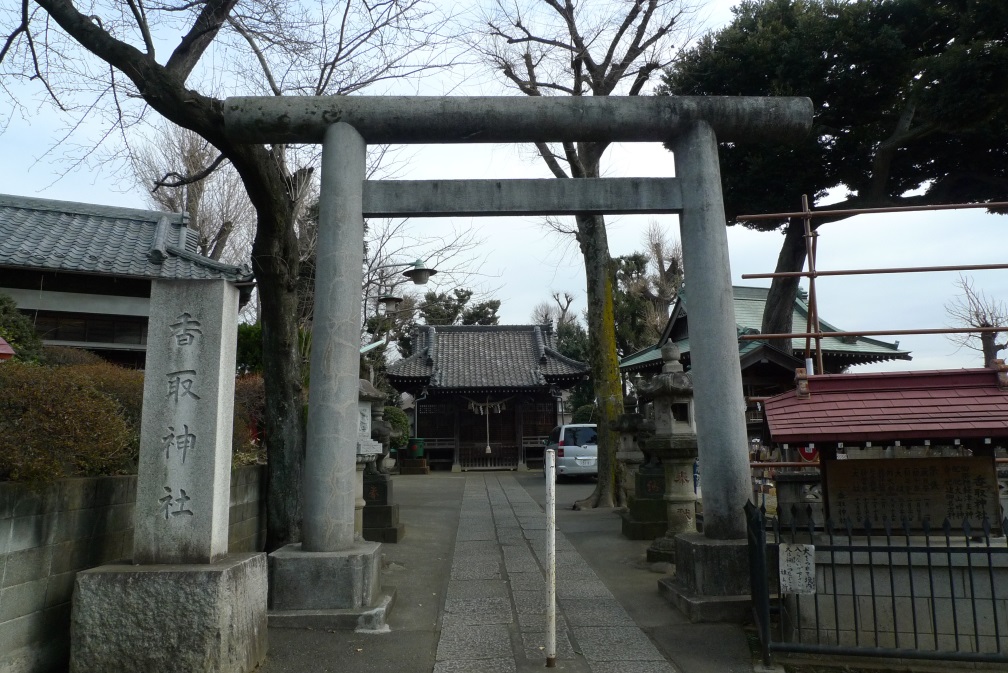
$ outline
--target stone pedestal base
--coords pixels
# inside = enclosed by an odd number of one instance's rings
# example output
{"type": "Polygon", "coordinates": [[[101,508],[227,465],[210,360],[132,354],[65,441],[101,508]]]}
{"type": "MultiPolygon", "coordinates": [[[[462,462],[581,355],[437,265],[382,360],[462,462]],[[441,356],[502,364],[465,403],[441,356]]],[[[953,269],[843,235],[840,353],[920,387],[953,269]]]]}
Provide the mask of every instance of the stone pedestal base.
{"type": "Polygon", "coordinates": [[[252,671],[265,661],[267,650],[267,560],[265,554],[231,554],[218,562],[208,564],[136,565],[107,565],[77,573],[72,609],[70,670],[75,673],[102,673],[168,671],[206,671],[243,673],[252,671]]]}
{"type": "Polygon", "coordinates": [[[403,459],[400,464],[400,475],[408,475],[429,474],[430,470],[426,458],[415,458],[413,459],[403,459]]]}
{"type": "Polygon", "coordinates": [[[362,540],[349,550],[334,552],[304,552],[300,543],[288,545],[269,555],[269,620],[271,626],[301,628],[308,627],[384,629],[386,615],[392,604],[392,596],[381,592],[380,553],[381,544],[362,540]]]}
{"type": "Polygon", "coordinates": [[[653,540],[664,535],[668,527],[667,522],[667,510],[666,503],[662,499],[634,497],[628,496],[629,503],[627,511],[621,513],[622,523],[622,533],[625,538],[636,540],[653,540]]]}
{"type": "Polygon", "coordinates": [[[364,508],[363,517],[363,538],[368,541],[378,542],[397,543],[405,535],[405,525],[399,521],[399,504],[385,505],[375,505],[369,504],[364,508]]]}
{"type": "Polygon", "coordinates": [[[751,605],[748,552],[746,540],[710,540],[698,533],[683,533],[675,537],[676,572],[673,577],[659,580],[659,591],[693,622],[744,622],[751,618],[751,605]]]}

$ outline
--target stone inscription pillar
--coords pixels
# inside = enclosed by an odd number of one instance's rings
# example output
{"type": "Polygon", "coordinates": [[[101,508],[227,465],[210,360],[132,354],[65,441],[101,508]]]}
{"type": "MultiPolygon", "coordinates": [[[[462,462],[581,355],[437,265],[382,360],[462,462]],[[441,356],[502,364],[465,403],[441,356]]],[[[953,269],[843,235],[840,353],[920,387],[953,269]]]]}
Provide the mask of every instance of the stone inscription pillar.
{"type": "Polygon", "coordinates": [[[705,538],[737,541],[746,537],[743,507],[751,491],[743,395],[725,219],[715,134],[707,123],[700,121],[673,141],[676,174],[682,185],[683,205],[680,223],[684,270],[688,281],[685,300],[689,315],[691,357],[698,445],[702,475],[705,538]]]}
{"type": "Polygon", "coordinates": [[[101,673],[132,671],[198,671],[210,673],[249,673],[259,669],[267,653],[267,561],[265,553],[227,553],[228,536],[236,340],[239,290],[225,280],[153,280],[151,291],[132,563],[112,564],[82,570],[76,574],[70,629],[70,672],[101,673]]]}
{"type": "Polygon", "coordinates": [[[151,292],[148,340],[134,530],[134,564],[211,563],[227,554],[232,428],[238,300],[239,291],[225,280],[213,281],[153,281],[151,292]]]}
{"type": "Polygon", "coordinates": [[[346,550],[354,546],[354,520],[357,473],[356,460],[358,421],[360,294],[362,280],[361,257],[363,249],[362,193],[365,168],[366,143],[354,128],[343,122],[329,127],[324,136],[321,175],[321,187],[310,374],[310,385],[304,484],[303,551],[322,552],[346,550]]]}

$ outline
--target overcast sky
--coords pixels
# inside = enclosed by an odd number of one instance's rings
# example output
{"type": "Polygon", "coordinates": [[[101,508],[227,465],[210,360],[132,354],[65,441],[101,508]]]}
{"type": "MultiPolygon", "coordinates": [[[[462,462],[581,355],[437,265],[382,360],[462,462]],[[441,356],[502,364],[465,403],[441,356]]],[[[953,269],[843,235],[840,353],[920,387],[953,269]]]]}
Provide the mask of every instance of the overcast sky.
{"type": "MultiPolygon", "coordinates": [[[[1002,230],[1008,219],[975,211],[960,211],[864,216],[822,226],[820,230],[818,269],[838,269],[996,263],[1002,261],[1002,230]]],[[[576,310],[584,310],[584,265],[575,244],[549,232],[538,218],[483,218],[470,221],[485,241],[481,249],[483,282],[502,302],[501,323],[528,323],[533,307],[556,290],[576,295],[576,310]]],[[[0,193],[132,207],[147,207],[143,194],[124,186],[122,179],[99,167],[68,167],[57,144],[64,132],[64,122],[52,115],[40,113],[13,117],[0,135],[0,193]]],[[[820,316],[843,330],[939,328],[951,325],[944,308],[956,295],[956,273],[820,278],[817,282],[820,316]]],[[[407,148],[402,156],[408,160],[395,174],[400,179],[550,177],[545,167],[530,148],[498,145],[407,148]]],[[[767,287],[769,280],[741,280],[741,274],[773,272],[781,240],[780,233],[755,233],[734,225],[728,229],[734,283],[767,287]]],[[[979,353],[958,347],[943,336],[880,337],[913,352],[913,361],[875,367],[886,369],[927,369],[981,366],[979,353]]],[[[603,161],[606,176],[673,176],[672,155],[655,143],[613,146],[603,161]]],[[[607,217],[611,254],[615,256],[641,249],[648,220],[656,219],[677,238],[677,222],[675,216],[607,217]]],[[[972,272],[976,286],[995,298],[1008,297],[1008,271],[972,272]]],[[[708,4],[709,25],[716,26],[730,19],[730,2],[720,1],[708,4]]],[[[469,93],[496,95],[512,93],[491,80],[475,80],[469,93]]],[[[410,224],[418,234],[460,224],[436,220],[416,220],[410,224]]],[[[95,130],[83,128],[70,141],[83,145],[95,130]]],[[[794,194],[794,210],[799,210],[801,194],[794,194]]]]}

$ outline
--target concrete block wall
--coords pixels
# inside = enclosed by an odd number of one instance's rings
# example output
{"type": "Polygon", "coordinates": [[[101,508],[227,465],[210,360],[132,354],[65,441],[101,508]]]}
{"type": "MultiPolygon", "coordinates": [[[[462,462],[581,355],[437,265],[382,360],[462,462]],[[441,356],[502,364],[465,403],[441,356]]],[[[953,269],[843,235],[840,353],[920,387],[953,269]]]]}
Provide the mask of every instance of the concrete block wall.
{"type": "Polygon", "coordinates": [[[835,645],[975,652],[1008,651],[1008,571],[1003,558],[994,558],[989,566],[985,557],[974,557],[971,570],[963,555],[953,555],[951,562],[936,548],[930,577],[922,555],[912,554],[910,566],[906,562],[906,554],[893,554],[891,572],[887,553],[875,553],[874,563],[869,563],[864,553],[834,559],[834,566],[822,558],[817,558],[817,595],[790,596],[786,601],[786,617],[782,620],[784,640],[835,645]],[[992,582],[996,590],[992,598],[992,582]]]}
{"type": "MultiPolygon", "coordinates": [[[[7,673],[43,673],[66,670],[69,654],[69,625],[74,580],[78,571],[131,557],[136,478],[129,476],[61,480],[37,493],[19,484],[0,483],[0,671],[7,673]]],[[[229,551],[262,551],[265,542],[264,467],[252,466],[232,471],[229,536],[229,551]]]]}

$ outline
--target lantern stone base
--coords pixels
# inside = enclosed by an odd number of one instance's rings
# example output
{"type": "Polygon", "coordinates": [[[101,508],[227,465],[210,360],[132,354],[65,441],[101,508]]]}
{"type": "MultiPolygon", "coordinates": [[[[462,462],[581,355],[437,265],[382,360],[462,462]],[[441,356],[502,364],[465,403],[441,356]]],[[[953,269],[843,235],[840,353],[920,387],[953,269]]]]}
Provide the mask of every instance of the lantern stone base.
{"type": "Polygon", "coordinates": [[[693,622],[744,622],[751,618],[751,604],[748,551],[747,540],[711,540],[698,533],[682,533],[675,537],[676,572],[674,576],[658,580],[659,591],[685,615],[693,622]]]}
{"type": "Polygon", "coordinates": [[[245,673],[254,670],[265,661],[267,650],[267,562],[265,553],[228,555],[218,562],[206,564],[108,565],[78,572],[72,606],[70,670],[76,673],[115,673],[177,670],[245,673]]]}
{"type": "Polygon", "coordinates": [[[405,525],[399,521],[399,504],[385,505],[373,505],[369,503],[365,506],[363,514],[363,540],[376,542],[397,543],[405,536],[405,525]]]}
{"type": "Polygon", "coordinates": [[[664,499],[633,497],[628,495],[628,510],[621,513],[622,523],[622,535],[628,539],[637,540],[651,540],[663,536],[668,527],[667,508],[664,499]]]}
{"type": "Polygon", "coordinates": [[[393,593],[381,591],[381,544],[362,540],[347,550],[332,552],[304,552],[300,543],[288,545],[269,555],[269,622],[272,627],[383,630],[394,599],[393,593]]]}
{"type": "Polygon", "coordinates": [[[362,536],[366,541],[396,543],[405,535],[405,525],[399,521],[399,505],[393,502],[393,487],[394,483],[390,475],[383,473],[366,473],[364,477],[364,490],[363,494],[365,502],[363,513],[363,525],[362,536]]]}

